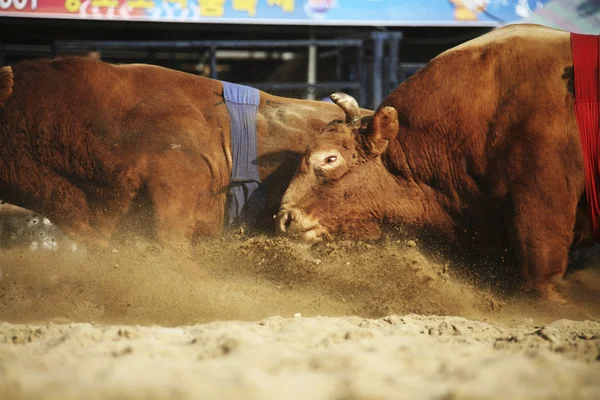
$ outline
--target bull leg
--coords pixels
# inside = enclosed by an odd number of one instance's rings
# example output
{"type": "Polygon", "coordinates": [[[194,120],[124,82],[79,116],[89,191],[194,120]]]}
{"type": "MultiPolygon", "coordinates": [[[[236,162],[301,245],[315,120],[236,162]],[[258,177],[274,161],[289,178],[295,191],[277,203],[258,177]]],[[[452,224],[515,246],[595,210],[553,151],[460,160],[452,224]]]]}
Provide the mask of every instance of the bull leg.
{"type": "Polygon", "coordinates": [[[38,164],[29,158],[21,157],[10,164],[6,163],[0,163],[0,192],[3,200],[39,213],[49,218],[66,234],[76,241],[98,244],[104,244],[107,238],[101,236],[89,225],[93,217],[85,194],[76,186],[65,178],[46,167],[38,164]]]}
{"type": "Polygon", "coordinates": [[[162,244],[191,243],[198,237],[216,235],[222,231],[224,214],[225,196],[225,191],[216,191],[213,187],[213,181],[210,170],[202,160],[196,164],[187,165],[184,161],[174,164],[172,158],[156,158],[152,161],[155,168],[148,181],[148,185],[153,205],[154,217],[154,228],[156,239],[162,244]]]}
{"type": "MultiPolygon", "coordinates": [[[[117,222],[127,211],[140,185],[139,171],[134,168],[123,170],[118,176],[114,176],[113,186],[107,187],[105,182],[99,183],[86,179],[87,187],[81,188],[64,176],[42,164],[37,163],[29,158],[22,157],[5,169],[0,162],[0,169],[6,173],[0,176],[0,193],[8,201],[46,216],[74,241],[106,248],[116,228],[117,222]]],[[[86,178],[78,177],[80,181],[86,178]]]]}
{"type": "MultiPolygon", "coordinates": [[[[517,195],[508,210],[509,217],[510,237],[525,290],[544,299],[561,303],[566,302],[557,291],[557,283],[564,275],[568,261],[568,254],[573,238],[573,230],[575,219],[577,201],[569,199],[567,192],[559,190],[550,194],[542,192],[542,186],[536,186],[537,190],[523,190],[525,194],[517,195]]],[[[546,187],[552,189],[552,185],[546,187]]]]}

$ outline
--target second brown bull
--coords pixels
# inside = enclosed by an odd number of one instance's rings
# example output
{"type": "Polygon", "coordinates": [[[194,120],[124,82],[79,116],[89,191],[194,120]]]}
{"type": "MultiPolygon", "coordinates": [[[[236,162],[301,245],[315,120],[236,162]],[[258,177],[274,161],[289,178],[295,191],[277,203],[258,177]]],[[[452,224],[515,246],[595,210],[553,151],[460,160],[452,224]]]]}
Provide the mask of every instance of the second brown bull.
{"type": "Polygon", "coordinates": [[[560,300],[555,284],[565,273],[570,248],[592,241],[586,198],[584,162],[574,107],[572,50],[569,33],[538,26],[526,25],[505,27],[456,47],[438,56],[386,98],[367,126],[361,126],[357,102],[343,94],[332,95],[333,100],[346,111],[347,121],[332,122],[308,149],[284,197],[278,217],[279,231],[310,241],[342,236],[358,239],[379,237],[384,226],[411,226],[429,232],[468,251],[476,249],[492,260],[507,258],[515,262],[525,286],[546,298],[560,300]]]}
{"type": "MultiPolygon", "coordinates": [[[[0,69],[0,199],[44,215],[78,243],[106,244],[120,228],[132,226],[127,222],[144,220],[139,229],[162,242],[189,242],[198,237],[218,234],[223,230],[228,192],[236,159],[232,149],[231,120],[222,82],[150,65],[112,65],[91,58],[74,58],[28,61],[0,69]]],[[[267,194],[266,205],[255,224],[264,226],[273,224],[272,218],[304,148],[331,119],[343,117],[343,112],[333,104],[279,97],[256,91],[255,134],[256,160],[249,160],[258,170],[258,176],[267,194]]]]}

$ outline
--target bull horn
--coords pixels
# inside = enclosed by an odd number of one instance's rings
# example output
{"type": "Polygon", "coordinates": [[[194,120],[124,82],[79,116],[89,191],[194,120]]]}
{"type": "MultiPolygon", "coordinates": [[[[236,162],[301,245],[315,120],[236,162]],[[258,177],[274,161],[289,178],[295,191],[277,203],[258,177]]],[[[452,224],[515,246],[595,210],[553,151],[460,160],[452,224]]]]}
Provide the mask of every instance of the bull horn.
{"type": "Polygon", "coordinates": [[[338,92],[330,95],[331,100],[337,105],[345,112],[346,116],[346,123],[355,129],[359,128],[361,123],[360,113],[360,109],[358,104],[356,100],[351,96],[342,92],[338,92]]]}

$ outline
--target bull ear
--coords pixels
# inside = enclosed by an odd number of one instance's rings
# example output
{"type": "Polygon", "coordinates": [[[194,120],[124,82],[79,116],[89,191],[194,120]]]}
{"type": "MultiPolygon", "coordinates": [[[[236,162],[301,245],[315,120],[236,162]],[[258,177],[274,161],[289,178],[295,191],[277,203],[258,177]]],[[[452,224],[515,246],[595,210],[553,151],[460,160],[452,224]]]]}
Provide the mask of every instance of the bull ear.
{"type": "Polygon", "coordinates": [[[375,155],[381,155],[386,148],[389,142],[397,136],[399,129],[398,116],[396,110],[392,107],[387,106],[378,110],[372,118],[363,134],[365,139],[365,146],[367,147],[367,151],[375,155]]]}

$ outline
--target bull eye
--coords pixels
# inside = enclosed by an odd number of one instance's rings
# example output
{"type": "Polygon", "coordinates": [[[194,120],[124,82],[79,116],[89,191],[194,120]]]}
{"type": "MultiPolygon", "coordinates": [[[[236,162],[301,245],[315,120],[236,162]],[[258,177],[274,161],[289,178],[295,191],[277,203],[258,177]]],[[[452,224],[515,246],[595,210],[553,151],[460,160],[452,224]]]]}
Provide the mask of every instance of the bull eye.
{"type": "Polygon", "coordinates": [[[328,156],[324,161],[325,164],[331,164],[337,161],[337,156],[328,156]]]}

